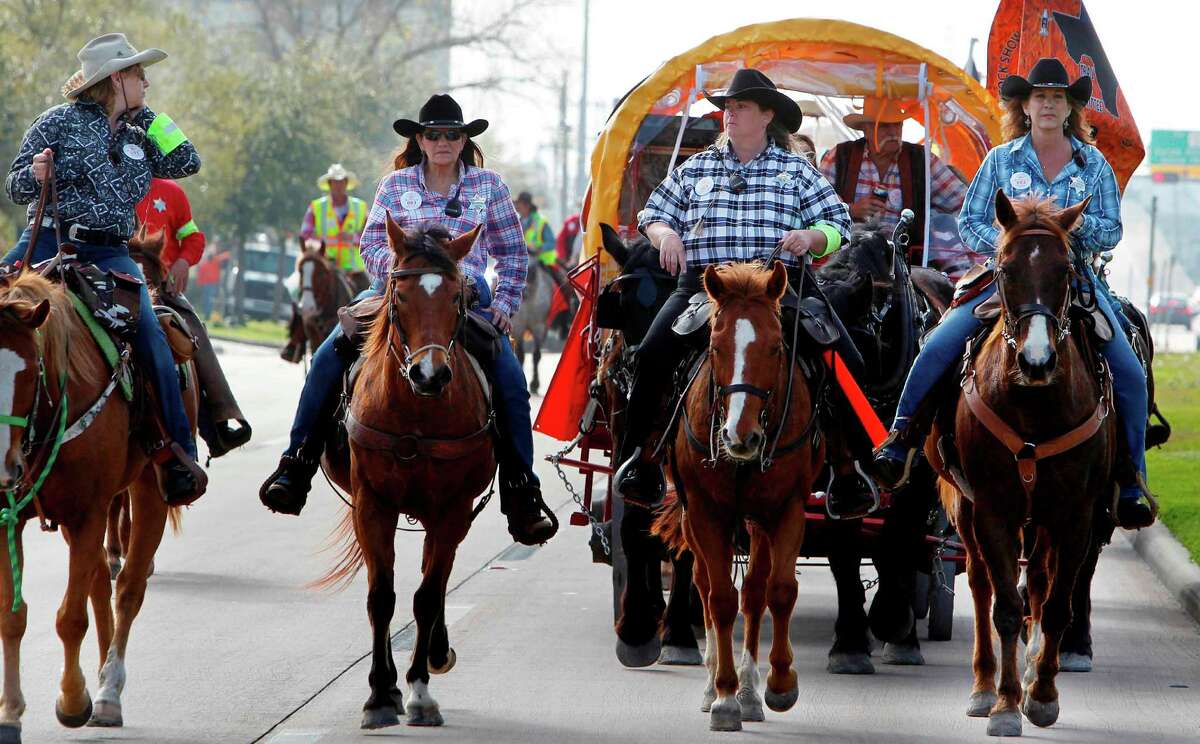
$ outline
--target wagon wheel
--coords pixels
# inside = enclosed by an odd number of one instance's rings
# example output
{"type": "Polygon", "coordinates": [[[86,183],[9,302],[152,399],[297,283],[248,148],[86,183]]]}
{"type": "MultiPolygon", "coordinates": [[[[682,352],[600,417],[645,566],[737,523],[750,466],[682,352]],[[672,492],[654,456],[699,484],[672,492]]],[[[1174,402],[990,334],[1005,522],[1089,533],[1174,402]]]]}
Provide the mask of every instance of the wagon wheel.
{"type": "MultiPolygon", "coordinates": [[[[935,553],[932,573],[926,577],[928,581],[928,639],[934,641],[949,641],[952,636],[954,608],[954,591],[955,577],[962,569],[957,558],[961,551],[946,548],[939,558],[935,553]]],[[[940,514],[937,523],[938,532],[953,538],[957,537],[952,527],[948,526],[946,515],[939,509],[940,514]]]]}

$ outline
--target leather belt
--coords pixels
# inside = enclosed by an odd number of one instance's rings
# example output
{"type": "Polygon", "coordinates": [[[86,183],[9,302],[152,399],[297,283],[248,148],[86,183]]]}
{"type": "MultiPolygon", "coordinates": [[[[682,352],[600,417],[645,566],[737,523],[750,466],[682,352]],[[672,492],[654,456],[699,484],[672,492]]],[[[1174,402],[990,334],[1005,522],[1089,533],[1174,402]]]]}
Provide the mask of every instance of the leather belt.
{"type": "MultiPolygon", "coordinates": [[[[63,231],[67,240],[79,244],[97,245],[114,247],[123,245],[127,242],[127,238],[121,235],[115,230],[109,230],[88,228],[78,224],[68,223],[62,223],[63,231]]],[[[42,218],[41,227],[49,229],[53,229],[55,225],[55,218],[49,215],[42,218]]]]}

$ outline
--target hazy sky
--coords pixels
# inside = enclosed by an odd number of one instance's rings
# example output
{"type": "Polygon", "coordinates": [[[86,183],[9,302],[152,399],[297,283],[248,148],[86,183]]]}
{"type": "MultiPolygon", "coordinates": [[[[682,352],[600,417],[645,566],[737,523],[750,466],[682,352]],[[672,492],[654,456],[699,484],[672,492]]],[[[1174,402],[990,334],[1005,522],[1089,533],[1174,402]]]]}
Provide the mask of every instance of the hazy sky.
{"type": "MultiPolygon", "coordinates": [[[[591,0],[588,135],[597,133],[614,100],[668,59],[710,38],[746,24],[800,17],[833,18],[854,21],[907,38],[961,65],[965,63],[970,37],[979,38],[974,57],[982,73],[986,68],[986,41],[997,3],[989,0],[934,1],[930,0],[853,0],[849,2],[758,0],[591,0]]],[[[1085,3],[1143,136],[1148,143],[1151,129],[1200,129],[1200,98],[1187,51],[1196,45],[1200,6],[1195,0],[1089,0],[1085,3]]],[[[469,92],[460,96],[468,115],[491,118],[495,137],[503,142],[507,156],[548,161],[558,119],[558,93],[548,91],[526,97],[494,92],[469,92]]],[[[582,0],[566,0],[543,14],[543,31],[529,42],[559,50],[553,57],[562,63],[549,65],[540,74],[549,82],[560,80],[565,66],[570,77],[570,106],[568,120],[574,130],[578,119],[579,50],[582,22],[582,0]]],[[[459,54],[454,61],[456,76],[466,79],[481,61],[459,54]]],[[[458,8],[466,11],[472,3],[464,1],[458,8]]],[[[502,59],[481,62],[503,66],[502,59]]]]}

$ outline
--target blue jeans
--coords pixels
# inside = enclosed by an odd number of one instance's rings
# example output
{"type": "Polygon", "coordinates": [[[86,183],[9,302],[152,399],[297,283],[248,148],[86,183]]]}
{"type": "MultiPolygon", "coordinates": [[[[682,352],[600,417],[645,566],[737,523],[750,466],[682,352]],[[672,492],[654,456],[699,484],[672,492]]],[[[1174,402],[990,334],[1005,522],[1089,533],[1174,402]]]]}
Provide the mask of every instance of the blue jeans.
{"type": "MultiPolygon", "coordinates": [[[[181,393],[178,372],[164,332],[159,324],[139,266],[129,256],[127,246],[114,247],[83,244],[76,246],[76,256],[81,262],[93,264],[103,270],[115,270],[143,280],[140,293],[141,307],[136,335],[134,341],[134,350],[138,364],[149,377],[161,405],[168,436],[182,447],[193,460],[197,458],[196,445],[186,413],[181,393]]],[[[42,228],[31,260],[34,264],[53,258],[57,251],[55,230],[42,228]]],[[[30,237],[30,231],[27,227],[16,245],[3,259],[3,263],[10,264],[23,259],[30,237]]]]}
{"type": "Polygon", "coordinates": [[[206,321],[210,318],[219,288],[219,283],[200,285],[201,317],[206,321]]]}
{"type": "MultiPolygon", "coordinates": [[[[533,484],[539,482],[533,470],[533,444],[528,386],[521,366],[510,344],[503,342],[501,353],[492,365],[483,364],[485,373],[494,388],[493,395],[497,416],[503,431],[533,484]]],[[[323,410],[330,401],[329,396],[336,394],[348,366],[346,360],[335,350],[335,344],[343,335],[338,325],[333,330],[313,355],[291,430],[290,443],[284,455],[296,456],[320,419],[323,410]]],[[[479,309],[488,307],[491,301],[490,292],[485,282],[476,282],[481,295],[479,309]]],[[[382,294],[382,290],[374,286],[358,295],[355,300],[382,294]]]]}
{"type": "MultiPolygon", "coordinates": [[[[1125,440],[1135,467],[1142,476],[1146,476],[1145,453],[1145,429],[1148,407],[1148,397],[1145,372],[1123,331],[1124,325],[1114,310],[1114,303],[1106,292],[1098,291],[1095,299],[1114,330],[1113,339],[1098,348],[1109,364],[1113,378],[1115,405],[1125,440]]],[[[898,405],[893,429],[910,419],[931,389],[952,366],[962,358],[967,340],[982,324],[973,314],[974,308],[995,293],[994,283],[977,297],[948,312],[927,339],[909,373],[898,405]]],[[[1136,494],[1123,492],[1122,497],[1136,494]]]]}

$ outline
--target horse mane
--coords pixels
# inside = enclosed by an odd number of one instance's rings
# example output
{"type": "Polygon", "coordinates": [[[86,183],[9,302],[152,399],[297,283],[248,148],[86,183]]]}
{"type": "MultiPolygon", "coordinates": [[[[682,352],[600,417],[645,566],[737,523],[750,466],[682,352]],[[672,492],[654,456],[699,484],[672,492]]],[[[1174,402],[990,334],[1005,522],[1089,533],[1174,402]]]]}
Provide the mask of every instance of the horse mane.
{"type": "MultiPolygon", "coordinates": [[[[45,348],[47,375],[55,379],[55,385],[63,362],[67,364],[68,380],[72,382],[95,381],[107,376],[98,361],[98,356],[78,352],[68,353],[68,342],[77,350],[81,345],[91,343],[91,334],[75,309],[62,286],[52,283],[37,273],[27,271],[21,273],[6,286],[0,289],[0,301],[21,301],[36,305],[47,299],[52,309],[47,319],[40,329],[45,339],[45,348]]],[[[7,325],[18,322],[5,320],[0,323],[7,325]]]]}
{"type": "Polygon", "coordinates": [[[765,271],[759,263],[740,263],[721,266],[718,270],[723,288],[721,304],[739,300],[762,303],[778,311],[778,300],[766,296],[766,285],[772,273],[765,271]]]}
{"type": "Polygon", "coordinates": [[[1011,202],[1017,217],[1017,222],[1013,227],[1002,230],[997,249],[997,254],[1004,252],[1012,242],[1019,238],[1026,231],[1033,228],[1046,229],[1056,234],[1064,248],[1069,244],[1068,232],[1061,227],[1055,217],[1062,209],[1056,205],[1053,198],[1040,198],[1033,194],[1029,194],[1021,199],[1011,202]]]}
{"type": "MultiPolygon", "coordinates": [[[[406,250],[400,255],[393,250],[392,270],[397,270],[401,262],[413,258],[423,258],[449,275],[452,281],[459,282],[459,273],[457,263],[446,253],[445,245],[452,237],[445,227],[439,224],[427,224],[412,230],[404,230],[406,250]]],[[[369,324],[369,328],[362,352],[364,360],[369,360],[386,353],[391,331],[390,313],[388,312],[389,302],[385,301],[369,324]]],[[[390,298],[391,289],[393,280],[389,278],[385,292],[385,296],[390,298]]]]}
{"type": "Polygon", "coordinates": [[[877,220],[872,220],[866,223],[855,225],[852,230],[850,242],[846,249],[835,251],[819,269],[822,281],[830,282],[849,282],[858,269],[858,248],[865,243],[873,243],[887,240],[887,233],[877,220]]]}

